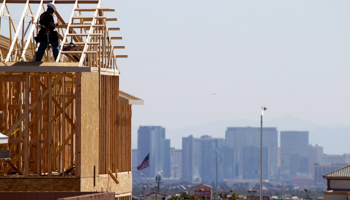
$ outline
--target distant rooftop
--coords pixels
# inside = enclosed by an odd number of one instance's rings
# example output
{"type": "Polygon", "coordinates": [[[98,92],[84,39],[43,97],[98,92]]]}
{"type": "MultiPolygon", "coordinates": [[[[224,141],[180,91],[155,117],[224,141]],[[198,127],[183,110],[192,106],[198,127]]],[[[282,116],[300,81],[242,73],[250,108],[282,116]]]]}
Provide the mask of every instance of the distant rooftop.
{"type": "Polygon", "coordinates": [[[323,174],[323,178],[331,178],[338,177],[343,178],[347,177],[345,178],[350,178],[350,165],[347,165],[347,166],[340,168],[332,172],[328,173],[324,175],[323,174]]]}

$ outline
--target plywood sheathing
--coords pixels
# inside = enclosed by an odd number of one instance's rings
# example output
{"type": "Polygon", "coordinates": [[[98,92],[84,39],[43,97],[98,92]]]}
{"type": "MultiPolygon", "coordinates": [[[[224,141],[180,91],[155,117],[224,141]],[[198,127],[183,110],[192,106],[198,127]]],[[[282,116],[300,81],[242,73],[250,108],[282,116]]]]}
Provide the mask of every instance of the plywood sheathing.
{"type": "Polygon", "coordinates": [[[109,175],[105,174],[106,175],[99,175],[97,181],[97,186],[93,188],[93,179],[92,177],[88,178],[81,178],[81,191],[111,191],[116,193],[117,194],[124,194],[131,193],[132,191],[132,176],[131,172],[126,172],[122,173],[118,173],[117,175],[119,183],[120,184],[116,184],[109,175]]]}
{"type": "Polygon", "coordinates": [[[99,145],[99,89],[98,85],[99,75],[97,72],[92,72],[90,73],[82,73],[81,80],[81,144],[81,177],[93,177],[95,171],[95,176],[98,175],[98,163],[99,151],[98,153],[99,145]]]}
{"type": "Polygon", "coordinates": [[[35,178],[29,178],[19,179],[21,178],[15,179],[11,178],[7,179],[5,178],[1,178],[0,181],[0,191],[80,191],[80,179],[76,178],[59,178],[61,179],[55,178],[50,179],[48,178],[43,179],[35,178]]]}

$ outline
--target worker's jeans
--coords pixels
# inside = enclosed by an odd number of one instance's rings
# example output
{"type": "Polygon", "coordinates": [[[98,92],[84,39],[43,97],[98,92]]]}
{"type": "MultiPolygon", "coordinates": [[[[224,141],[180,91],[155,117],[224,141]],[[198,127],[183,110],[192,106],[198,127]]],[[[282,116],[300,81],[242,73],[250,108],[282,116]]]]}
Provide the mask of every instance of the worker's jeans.
{"type": "MultiPolygon", "coordinates": [[[[46,42],[40,42],[40,46],[39,46],[36,56],[36,60],[34,61],[41,61],[46,49],[48,45],[48,43],[46,42]]],[[[51,43],[50,43],[52,47],[53,51],[53,54],[56,61],[59,51],[58,42],[53,42],[51,43]]]]}

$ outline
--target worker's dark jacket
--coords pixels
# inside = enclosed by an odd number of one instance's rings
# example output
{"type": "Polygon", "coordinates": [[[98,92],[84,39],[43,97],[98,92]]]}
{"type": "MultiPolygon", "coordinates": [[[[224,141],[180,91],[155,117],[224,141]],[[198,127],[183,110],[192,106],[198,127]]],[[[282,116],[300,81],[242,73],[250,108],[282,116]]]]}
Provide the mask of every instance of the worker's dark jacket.
{"type": "Polygon", "coordinates": [[[51,26],[51,22],[55,22],[54,21],[53,15],[47,12],[43,12],[45,13],[41,14],[39,22],[41,27],[38,35],[35,39],[36,39],[36,42],[46,42],[49,40],[50,43],[54,42],[58,42],[58,33],[55,31],[53,30],[56,28],[51,26]],[[47,36],[46,32],[49,32],[49,39],[47,36]]]}

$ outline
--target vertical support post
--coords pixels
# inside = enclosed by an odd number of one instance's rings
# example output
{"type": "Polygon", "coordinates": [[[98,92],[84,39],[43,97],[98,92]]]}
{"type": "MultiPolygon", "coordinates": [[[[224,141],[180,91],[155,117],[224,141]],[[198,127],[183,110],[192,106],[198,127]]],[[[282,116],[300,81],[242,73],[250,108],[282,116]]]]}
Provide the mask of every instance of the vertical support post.
{"type": "Polygon", "coordinates": [[[49,122],[48,131],[48,138],[49,142],[48,147],[49,145],[48,153],[48,157],[49,161],[48,166],[48,173],[50,177],[52,174],[52,86],[52,74],[50,71],[49,76],[49,83],[48,87],[49,91],[49,99],[48,106],[49,104],[48,113],[49,122]]]}
{"type": "Polygon", "coordinates": [[[41,174],[41,142],[40,144],[41,136],[40,132],[41,130],[41,100],[40,95],[41,97],[40,88],[40,75],[38,72],[37,77],[37,97],[38,101],[37,110],[37,124],[38,122],[37,129],[37,175],[40,176],[41,174]]]}
{"type": "Polygon", "coordinates": [[[22,45],[21,54],[23,53],[24,41],[24,34],[25,22],[25,18],[23,18],[22,31],[22,40],[21,41],[22,45]]]}
{"type": "MultiPolygon", "coordinates": [[[[68,165],[73,167],[74,161],[74,152],[75,154],[74,147],[75,147],[74,142],[75,142],[74,139],[74,130],[72,124],[71,127],[71,133],[72,133],[70,149],[70,165],[68,165]]],[[[72,102],[71,107],[71,115],[73,122],[74,120],[74,105],[72,102]]],[[[73,75],[72,80],[71,95],[73,95],[75,90],[74,89],[74,77],[73,75]]],[[[75,135],[76,137],[76,134],[75,135]]]]}
{"type": "Polygon", "coordinates": [[[80,177],[81,173],[81,79],[82,73],[80,72],[76,74],[76,116],[76,143],[75,141],[76,146],[75,153],[76,151],[75,159],[76,173],[76,177],[80,177]]]}
{"type": "Polygon", "coordinates": [[[66,77],[64,72],[63,83],[62,85],[63,89],[63,101],[62,106],[63,110],[62,117],[62,147],[63,145],[62,154],[62,166],[63,176],[65,176],[65,172],[64,174],[65,168],[65,137],[66,139],[65,133],[66,129],[65,122],[66,121],[65,116],[66,112],[65,105],[66,98],[65,97],[65,83],[66,77]]]}
{"type": "Polygon", "coordinates": [[[25,75],[25,114],[24,112],[25,118],[25,129],[24,146],[24,173],[25,177],[28,177],[29,175],[29,135],[29,72],[26,72],[25,75]]]}

